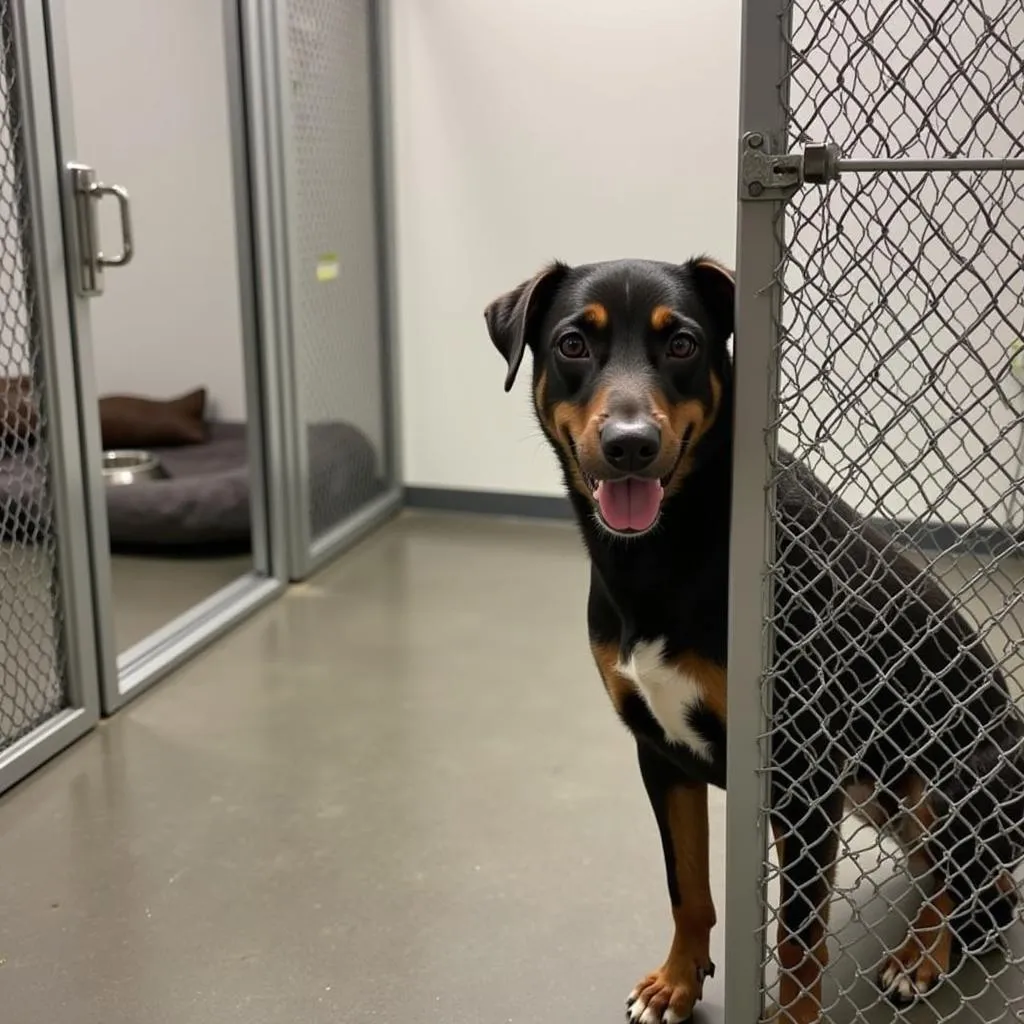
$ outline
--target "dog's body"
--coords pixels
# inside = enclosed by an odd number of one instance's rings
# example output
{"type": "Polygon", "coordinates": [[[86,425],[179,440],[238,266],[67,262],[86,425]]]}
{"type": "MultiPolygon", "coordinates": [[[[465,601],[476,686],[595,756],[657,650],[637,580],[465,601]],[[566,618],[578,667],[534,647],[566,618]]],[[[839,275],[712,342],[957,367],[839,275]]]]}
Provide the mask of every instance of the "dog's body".
{"type": "MultiPolygon", "coordinates": [[[[628,1013],[635,1021],[672,1023],[688,1017],[710,972],[709,935],[716,919],[708,881],[707,785],[725,787],[726,686],[732,427],[732,371],[726,343],[733,330],[731,274],[710,260],[677,265],[630,261],[571,268],[556,264],[487,307],[490,336],[509,364],[508,390],[527,346],[534,352],[534,405],[541,427],[559,458],[592,565],[588,618],[591,648],[612,703],[636,739],[640,768],[663,842],[676,933],[667,960],[631,993],[628,1013]]],[[[881,967],[880,983],[898,1001],[928,990],[949,967],[956,947],[978,942],[1013,919],[1016,894],[1010,872],[1024,854],[1024,723],[989,652],[935,581],[901,556],[798,462],[780,457],[776,507],[771,814],[783,881],[779,931],[780,1019],[801,1024],[818,1020],[829,894],[845,801],[878,827],[890,827],[934,878],[935,894],[925,902],[904,943],[881,967]]]]}

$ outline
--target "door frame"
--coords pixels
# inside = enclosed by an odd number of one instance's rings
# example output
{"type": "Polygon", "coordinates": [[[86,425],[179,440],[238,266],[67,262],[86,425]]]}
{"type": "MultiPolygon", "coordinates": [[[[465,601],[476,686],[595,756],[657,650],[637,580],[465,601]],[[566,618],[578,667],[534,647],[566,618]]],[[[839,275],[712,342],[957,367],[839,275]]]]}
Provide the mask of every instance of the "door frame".
{"type": "Polygon", "coordinates": [[[16,74],[9,98],[20,116],[20,147],[24,160],[23,185],[29,211],[26,265],[34,293],[39,337],[42,347],[40,363],[49,429],[47,437],[57,550],[57,583],[63,620],[61,634],[68,706],[0,754],[0,792],[4,791],[92,729],[100,714],[100,679],[87,512],[88,471],[81,454],[79,428],[80,395],[74,356],[74,343],[63,235],[61,188],[51,84],[51,57],[43,8],[29,0],[12,0],[9,7],[11,38],[9,42],[16,74]]]}
{"type": "MultiPolygon", "coordinates": [[[[119,654],[112,620],[113,594],[105,488],[102,475],[100,425],[88,299],[71,292],[71,305],[82,410],[81,429],[86,464],[90,554],[95,605],[98,609],[96,629],[101,671],[102,711],[109,716],[285,590],[288,575],[282,478],[281,416],[276,375],[277,313],[265,255],[270,228],[266,207],[260,200],[259,162],[253,156],[261,144],[249,132],[250,108],[258,99],[251,86],[260,77],[250,78],[242,59],[243,35],[242,0],[221,0],[226,32],[227,78],[236,236],[239,259],[239,291],[250,452],[257,453],[250,465],[253,569],[119,654]]],[[[87,155],[78,151],[74,130],[66,10],[72,0],[45,0],[52,57],[53,96],[57,114],[57,153],[60,168],[87,155]]],[[[62,172],[62,193],[65,211],[73,210],[70,174],[62,172]]],[[[73,259],[72,217],[65,217],[65,249],[73,259]]],[[[97,168],[101,173],[117,171],[112,168],[97,168]]]]}

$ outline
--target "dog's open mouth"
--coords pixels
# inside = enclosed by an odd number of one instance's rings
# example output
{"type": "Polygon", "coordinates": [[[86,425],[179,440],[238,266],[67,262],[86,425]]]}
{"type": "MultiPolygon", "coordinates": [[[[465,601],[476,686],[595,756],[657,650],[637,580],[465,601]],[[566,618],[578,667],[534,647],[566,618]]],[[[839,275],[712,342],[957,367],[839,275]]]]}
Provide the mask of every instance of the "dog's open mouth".
{"type": "Polygon", "coordinates": [[[660,479],[634,476],[612,479],[597,479],[584,472],[580,466],[583,478],[594,498],[601,520],[612,531],[625,534],[639,534],[650,530],[658,520],[665,495],[665,490],[689,448],[692,431],[691,427],[686,432],[681,442],[678,457],[670,472],[660,479]]]}
{"type": "Polygon", "coordinates": [[[660,480],[634,477],[624,479],[599,481],[593,493],[600,515],[607,526],[616,532],[637,533],[648,531],[655,523],[659,515],[665,488],[660,480]]]}

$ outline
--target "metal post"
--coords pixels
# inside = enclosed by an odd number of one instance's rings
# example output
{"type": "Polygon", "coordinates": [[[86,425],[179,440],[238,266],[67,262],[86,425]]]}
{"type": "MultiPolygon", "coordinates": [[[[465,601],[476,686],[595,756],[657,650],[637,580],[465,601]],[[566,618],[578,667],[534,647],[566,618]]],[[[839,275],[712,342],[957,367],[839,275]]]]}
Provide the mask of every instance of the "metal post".
{"type": "Polygon", "coordinates": [[[253,280],[258,341],[249,351],[250,364],[246,372],[254,372],[263,410],[262,444],[264,471],[263,487],[267,522],[268,558],[256,568],[286,583],[290,578],[288,525],[290,509],[285,417],[280,376],[281,358],[287,336],[281,307],[283,275],[278,265],[279,253],[274,189],[277,185],[274,99],[269,93],[269,57],[265,41],[264,9],[261,0],[239,0],[236,13],[241,50],[236,68],[237,103],[246,118],[240,134],[246,142],[246,196],[251,208],[253,280]]]}
{"type": "MultiPolygon", "coordinates": [[[[779,238],[780,202],[740,202],[738,221],[735,365],[736,381],[730,583],[726,888],[726,1021],[730,1024],[755,1024],[763,1012],[763,966],[766,836],[765,818],[767,709],[760,685],[765,662],[764,628],[767,593],[765,570],[771,551],[768,491],[770,452],[765,433],[771,420],[778,372],[775,362],[779,290],[775,277],[781,259],[779,238]]],[[[744,0],[742,36],[740,134],[771,132],[774,152],[785,144],[786,6],[783,0],[744,0]]]]}
{"type": "Polygon", "coordinates": [[[287,533],[289,574],[293,580],[305,578],[310,569],[309,551],[311,542],[308,466],[302,407],[298,389],[294,309],[295,273],[291,258],[294,249],[294,158],[288,142],[292,135],[289,67],[288,4],[261,0],[263,59],[268,121],[267,140],[271,170],[269,188],[272,213],[278,314],[277,375],[285,457],[282,477],[288,497],[287,533]]]}
{"type": "Polygon", "coordinates": [[[382,362],[386,477],[390,485],[401,487],[404,477],[402,464],[400,411],[398,401],[399,378],[397,344],[399,299],[397,279],[398,275],[394,139],[392,80],[392,0],[371,0],[371,73],[374,109],[375,183],[379,240],[378,271],[381,293],[382,362]]]}

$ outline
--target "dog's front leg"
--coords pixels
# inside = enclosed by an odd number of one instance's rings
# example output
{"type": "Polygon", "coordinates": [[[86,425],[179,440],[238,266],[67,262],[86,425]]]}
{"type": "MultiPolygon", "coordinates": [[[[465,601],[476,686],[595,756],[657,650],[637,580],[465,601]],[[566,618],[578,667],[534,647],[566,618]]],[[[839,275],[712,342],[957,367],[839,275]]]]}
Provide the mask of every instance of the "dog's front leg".
{"type": "Polygon", "coordinates": [[[675,930],[669,953],[663,965],[643,979],[632,992],[627,1003],[627,1017],[643,1024],[677,1024],[690,1016],[695,1003],[701,998],[703,981],[715,971],[709,955],[710,933],[716,921],[709,879],[708,793],[706,784],[690,781],[655,751],[640,742],[638,748],[640,769],[661,835],[675,930]]]}

